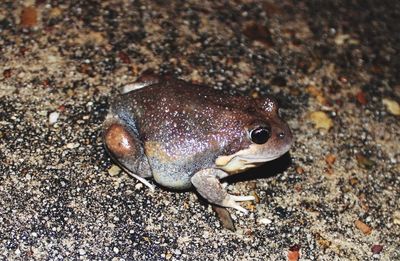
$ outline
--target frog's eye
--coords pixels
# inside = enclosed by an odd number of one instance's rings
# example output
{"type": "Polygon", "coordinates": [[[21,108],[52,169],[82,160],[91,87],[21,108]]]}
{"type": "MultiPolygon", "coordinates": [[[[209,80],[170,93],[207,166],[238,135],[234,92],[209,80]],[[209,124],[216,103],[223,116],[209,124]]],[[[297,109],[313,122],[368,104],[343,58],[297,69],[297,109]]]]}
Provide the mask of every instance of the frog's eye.
{"type": "Polygon", "coordinates": [[[251,130],[249,134],[252,142],[256,143],[257,144],[263,144],[267,142],[271,135],[271,131],[269,127],[264,126],[260,126],[251,130]]]}

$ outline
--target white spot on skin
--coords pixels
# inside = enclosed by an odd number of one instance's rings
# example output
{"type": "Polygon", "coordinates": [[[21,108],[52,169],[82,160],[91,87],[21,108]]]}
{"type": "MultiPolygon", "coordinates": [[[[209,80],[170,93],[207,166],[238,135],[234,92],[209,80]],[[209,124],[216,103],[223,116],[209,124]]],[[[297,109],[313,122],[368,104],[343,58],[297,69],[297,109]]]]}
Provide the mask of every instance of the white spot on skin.
{"type": "Polygon", "coordinates": [[[275,106],[274,107],[274,102],[270,100],[269,100],[265,106],[265,110],[268,112],[272,112],[275,106]]]}
{"type": "Polygon", "coordinates": [[[130,140],[125,136],[123,136],[121,142],[122,146],[128,148],[130,147],[130,140]]]}

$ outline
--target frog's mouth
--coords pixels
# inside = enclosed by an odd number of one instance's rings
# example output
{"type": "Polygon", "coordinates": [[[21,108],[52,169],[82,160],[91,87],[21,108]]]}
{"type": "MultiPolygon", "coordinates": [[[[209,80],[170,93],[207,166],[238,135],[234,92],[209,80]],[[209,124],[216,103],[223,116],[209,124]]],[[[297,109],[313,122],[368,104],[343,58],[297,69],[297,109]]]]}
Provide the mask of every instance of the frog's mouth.
{"type": "Polygon", "coordinates": [[[259,145],[253,144],[247,149],[243,150],[231,155],[225,156],[220,156],[215,160],[216,167],[221,169],[230,174],[234,174],[242,172],[250,168],[253,168],[262,165],[263,163],[277,159],[288,151],[291,145],[279,149],[273,150],[267,152],[263,151],[265,153],[260,153],[260,149],[259,145]]]}

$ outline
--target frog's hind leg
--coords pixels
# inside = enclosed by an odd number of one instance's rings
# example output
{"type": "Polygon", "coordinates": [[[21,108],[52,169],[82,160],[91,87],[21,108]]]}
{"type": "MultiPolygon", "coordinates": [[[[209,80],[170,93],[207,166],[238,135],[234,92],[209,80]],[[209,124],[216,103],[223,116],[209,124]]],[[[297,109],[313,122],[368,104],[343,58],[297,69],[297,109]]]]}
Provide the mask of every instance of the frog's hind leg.
{"type": "Polygon", "coordinates": [[[154,187],[149,182],[144,179],[147,177],[151,177],[152,173],[150,165],[147,158],[144,153],[143,145],[133,129],[125,124],[117,116],[108,115],[104,123],[104,127],[103,138],[106,149],[114,160],[116,162],[129,174],[140,181],[147,186],[153,191],[154,187]]]}
{"type": "Polygon", "coordinates": [[[255,196],[237,196],[228,194],[221,184],[219,178],[224,178],[227,174],[221,170],[217,169],[205,169],[196,173],[191,179],[193,185],[201,196],[211,203],[215,204],[220,206],[233,208],[246,214],[249,212],[241,206],[236,202],[242,201],[255,200],[255,196]]]}

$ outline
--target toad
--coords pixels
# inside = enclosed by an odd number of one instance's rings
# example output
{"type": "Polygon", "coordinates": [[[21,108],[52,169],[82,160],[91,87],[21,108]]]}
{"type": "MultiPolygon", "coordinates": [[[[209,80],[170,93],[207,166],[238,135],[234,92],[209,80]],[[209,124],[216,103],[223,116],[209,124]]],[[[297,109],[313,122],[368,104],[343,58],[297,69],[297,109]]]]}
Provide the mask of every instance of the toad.
{"type": "Polygon", "coordinates": [[[288,151],[292,143],[292,135],[287,123],[280,118],[277,101],[271,97],[253,99],[249,97],[234,95],[205,86],[194,84],[168,76],[159,76],[152,74],[147,74],[140,77],[135,83],[125,86],[122,94],[115,98],[111,105],[103,126],[103,139],[106,149],[114,160],[125,170],[151,188],[153,187],[146,179],[151,178],[162,186],[176,190],[181,190],[193,187],[205,199],[210,203],[225,207],[229,207],[247,213],[246,209],[239,205],[240,201],[254,200],[254,196],[239,196],[228,194],[221,183],[221,179],[278,158],[288,151]]]}

